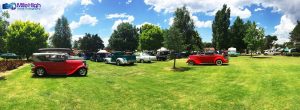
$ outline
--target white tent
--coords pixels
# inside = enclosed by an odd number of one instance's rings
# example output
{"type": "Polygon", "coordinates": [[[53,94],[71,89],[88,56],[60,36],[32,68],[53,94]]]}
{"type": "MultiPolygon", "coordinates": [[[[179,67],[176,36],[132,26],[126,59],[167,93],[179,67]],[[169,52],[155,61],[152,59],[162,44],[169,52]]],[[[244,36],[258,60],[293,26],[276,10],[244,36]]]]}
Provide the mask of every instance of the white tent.
{"type": "Polygon", "coordinates": [[[157,52],[162,51],[169,51],[167,48],[163,47],[162,47],[156,51],[159,51],[157,52]]]}
{"type": "Polygon", "coordinates": [[[96,53],[110,53],[105,50],[100,50],[96,53]]]}
{"type": "Polygon", "coordinates": [[[227,51],[232,52],[236,52],[236,48],[232,47],[231,47],[227,49],[229,50],[227,51]]]}

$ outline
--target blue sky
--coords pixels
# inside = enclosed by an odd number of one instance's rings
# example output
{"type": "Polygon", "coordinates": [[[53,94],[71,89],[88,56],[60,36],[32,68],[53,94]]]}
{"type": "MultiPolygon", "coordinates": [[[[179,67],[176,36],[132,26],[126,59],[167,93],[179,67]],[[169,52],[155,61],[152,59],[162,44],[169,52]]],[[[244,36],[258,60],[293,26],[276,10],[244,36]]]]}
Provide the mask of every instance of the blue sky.
{"type": "Polygon", "coordinates": [[[98,34],[104,40],[106,45],[111,34],[117,25],[122,22],[129,22],[137,26],[141,26],[142,24],[149,23],[157,25],[164,29],[168,28],[172,22],[172,18],[175,10],[177,7],[181,7],[185,4],[190,11],[196,26],[196,29],[200,34],[204,42],[211,42],[212,34],[211,24],[214,18],[215,12],[221,8],[223,4],[227,4],[231,9],[231,23],[235,20],[236,16],[240,16],[244,21],[249,20],[257,22],[259,26],[265,28],[265,35],[277,35],[279,39],[278,43],[288,41],[288,33],[293,29],[300,14],[296,13],[300,4],[300,0],[276,0],[272,1],[266,0],[209,0],[211,1],[203,0],[169,0],[171,1],[163,0],[66,0],[68,1],[56,0],[49,1],[43,0],[27,0],[23,1],[19,0],[10,0],[6,1],[1,1],[0,4],[15,2],[39,3],[42,5],[41,10],[31,11],[33,10],[8,10],[11,15],[10,22],[17,20],[29,20],[41,23],[51,35],[54,31],[55,20],[59,17],[63,15],[68,19],[71,29],[72,29],[73,39],[77,39],[87,33],[98,34]]]}

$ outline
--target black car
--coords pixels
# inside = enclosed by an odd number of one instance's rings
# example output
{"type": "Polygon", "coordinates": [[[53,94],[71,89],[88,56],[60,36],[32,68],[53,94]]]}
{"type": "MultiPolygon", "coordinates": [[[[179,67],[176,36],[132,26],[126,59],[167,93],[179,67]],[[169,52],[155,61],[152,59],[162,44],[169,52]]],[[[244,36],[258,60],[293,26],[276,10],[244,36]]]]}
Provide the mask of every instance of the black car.
{"type": "Polygon", "coordinates": [[[159,53],[158,51],[156,55],[157,61],[166,61],[167,60],[170,53],[170,51],[159,51],[159,53]]]}
{"type": "Polygon", "coordinates": [[[21,59],[19,55],[17,55],[14,53],[3,53],[5,54],[1,54],[0,57],[6,59],[21,59]]]}
{"type": "Polygon", "coordinates": [[[104,58],[108,57],[109,53],[96,53],[92,55],[90,59],[92,61],[99,62],[103,62],[104,60],[104,58]]]}

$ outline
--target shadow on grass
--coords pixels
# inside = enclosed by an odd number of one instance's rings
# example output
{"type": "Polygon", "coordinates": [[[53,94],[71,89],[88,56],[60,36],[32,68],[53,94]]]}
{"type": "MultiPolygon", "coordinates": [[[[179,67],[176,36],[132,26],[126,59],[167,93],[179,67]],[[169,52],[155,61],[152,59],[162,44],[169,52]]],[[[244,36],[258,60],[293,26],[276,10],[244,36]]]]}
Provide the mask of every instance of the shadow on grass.
{"type": "Polygon", "coordinates": [[[273,57],[267,56],[254,56],[251,58],[262,59],[271,58],[273,57]]]}
{"type": "Polygon", "coordinates": [[[6,80],[5,76],[0,76],[0,82],[2,80],[6,80]]]}
{"type": "MultiPolygon", "coordinates": [[[[213,64],[202,64],[198,65],[191,65],[194,66],[219,66],[219,65],[213,64]]],[[[221,65],[220,66],[228,66],[230,64],[223,64],[221,65]]]]}
{"type": "Polygon", "coordinates": [[[33,78],[39,78],[37,79],[44,78],[61,78],[74,77],[80,77],[78,78],[82,77],[80,78],[88,77],[88,75],[86,76],[80,76],[76,74],[68,75],[46,75],[41,77],[37,76],[34,74],[30,77],[33,78]]]}
{"type": "Polygon", "coordinates": [[[191,70],[191,67],[177,67],[174,69],[175,68],[170,68],[171,71],[178,72],[182,72],[191,70]]]}

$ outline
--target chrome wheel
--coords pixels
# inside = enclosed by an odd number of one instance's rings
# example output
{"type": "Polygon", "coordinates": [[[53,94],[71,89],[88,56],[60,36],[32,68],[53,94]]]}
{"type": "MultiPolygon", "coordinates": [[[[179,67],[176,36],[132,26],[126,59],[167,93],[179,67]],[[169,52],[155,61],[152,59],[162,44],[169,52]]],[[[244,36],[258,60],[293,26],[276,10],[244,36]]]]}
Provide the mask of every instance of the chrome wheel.
{"type": "Polygon", "coordinates": [[[194,62],[192,61],[188,61],[188,65],[194,65],[194,62]]]}
{"type": "Polygon", "coordinates": [[[88,71],[84,68],[81,68],[78,72],[80,76],[86,76],[87,72],[88,71]]]}
{"type": "Polygon", "coordinates": [[[120,61],[118,60],[117,59],[116,63],[119,67],[120,65],[120,61]]]}
{"type": "Polygon", "coordinates": [[[216,64],[219,66],[223,64],[222,60],[218,60],[217,59],[216,64]]]}
{"type": "Polygon", "coordinates": [[[47,73],[46,72],[43,68],[40,68],[36,69],[36,75],[39,76],[43,76],[47,73]]]}

